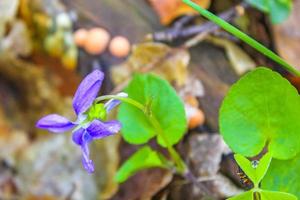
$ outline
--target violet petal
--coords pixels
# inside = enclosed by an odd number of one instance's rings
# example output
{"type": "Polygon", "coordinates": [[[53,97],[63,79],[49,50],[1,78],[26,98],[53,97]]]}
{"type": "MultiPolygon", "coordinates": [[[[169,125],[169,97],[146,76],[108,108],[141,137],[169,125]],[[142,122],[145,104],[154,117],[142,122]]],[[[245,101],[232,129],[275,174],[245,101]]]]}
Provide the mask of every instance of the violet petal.
{"type": "MultiPolygon", "coordinates": [[[[121,103],[121,101],[116,99],[113,99],[109,100],[106,104],[105,102],[105,106],[107,113],[109,112],[115,107],[121,103]]],[[[117,96],[122,97],[128,97],[128,94],[123,92],[118,94],[117,95],[117,96]]]]}
{"type": "Polygon", "coordinates": [[[121,124],[120,122],[115,120],[104,122],[102,122],[98,120],[94,120],[87,129],[88,132],[90,136],[94,139],[100,139],[114,134],[119,132],[121,128],[121,124]]]}
{"type": "Polygon", "coordinates": [[[75,144],[80,145],[82,144],[83,138],[82,140],[83,136],[83,135],[85,131],[85,129],[81,128],[73,132],[72,139],[75,144]]]}
{"type": "Polygon", "coordinates": [[[70,121],[66,118],[62,116],[55,114],[51,114],[42,118],[36,123],[36,127],[38,128],[45,129],[51,132],[58,133],[62,133],[67,131],[71,129],[76,125],[70,121]]]}
{"type": "Polygon", "coordinates": [[[85,77],[80,84],[74,96],[73,101],[73,107],[77,115],[78,115],[85,112],[92,104],[98,93],[102,84],[104,77],[104,73],[99,70],[94,70],[94,71],[85,77]]]}
{"type": "Polygon", "coordinates": [[[82,162],[83,166],[87,172],[92,173],[94,172],[94,164],[92,160],[90,158],[90,154],[88,144],[89,146],[90,140],[91,139],[85,140],[86,137],[84,136],[87,135],[89,139],[88,133],[86,132],[83,134],[81,147],[82,151],[82,162]]]}

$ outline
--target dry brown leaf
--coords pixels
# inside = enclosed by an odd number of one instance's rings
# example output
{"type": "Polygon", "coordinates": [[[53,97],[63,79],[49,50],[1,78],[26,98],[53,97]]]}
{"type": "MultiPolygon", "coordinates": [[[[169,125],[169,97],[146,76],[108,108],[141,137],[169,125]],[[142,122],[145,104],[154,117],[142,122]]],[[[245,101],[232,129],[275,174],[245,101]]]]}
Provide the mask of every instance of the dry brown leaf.
{"type": "MultiPolygon", "coordinates": [[[[44,137],[34,142],[20,153],[15,167],[18,171],[17,177],[18,183],[18,190],[21,196],[20,200],[29,195],[43,195],[45,194],[50,195],[59,199],[64,199],[70,195],[74,200],[83,199],[97,199],[99,193],[99,189],[102,190],[102,187],[97,187],[96,176],[87,176],[86,171],[81,166],[81,150],[73,144],[69,135],[64,134],[62,135],[56,135],[49,138],[44,137]]],[[[96,170],[100,169],[108,163],[102,163],[102,165],[97,167],[96,170]]],[[[101,152],[98,157],[100,157],[104,154],[101,152]]]]}
{"type": "Polygon", "coordinates": [[[13,21],[16,15],[18,6],[19,4],[19,0],[1,0],[0,3],[0,41],[4,35],[6,31],[6,27],[7,23],[13,21]]]}
{"type": "Polygon", "coordinates": [[[157,168],[152,168],[150,169],[144,170],[135,175],[126,181],[126,183],[122,184],[118,192],[112,199],[115,200],[149,200],[153,199],[154,194],[155,195],[164,188],[172,181],[173,175],[171,171],[163,169],[157,168]]]}
{"type": "MultiPolygon", "coordinates": [[[[118,189],[118,183],[111,177],[114,177],[118,169],[120,157],[119,159],[119,153],[118,149],[121,138],[120,136],[115,136],[117,137],[109,137],[104,140],[99,141],[93,145],[92,146],[91,153],[94,158],[95,164],[97,166],[101,166],[101,170],[97,170],[95,176],[95,177],[99,177],[95,180],[97,181],[97,185],[101,188],[101,192],[99,195],[100,199],[111,199],[111,197],[115,194],[118,189]],[[101,156],[99,156],[99,152],[101,152],[101,156]]],[[[114,115],[116,115],[115,112],[114,115]]]]}
{"type": "MultiPolygon", "coordinates": [[[[0,103],[0,158],[3,159],[11,159],[16,155],[18,151],[20,151],[24,149],[28,143],[28,139],[24,131],[16,129],[13,127],[13,123],[10,122],[5,115],[6,114],[4,110],[4,108],[5,102],[3,102],[2,106],[0,103]]],[[[0,98],[1,101],[5,100],[3,99],[9,100],[7,99],[11,100],[9,95],[7,92],[7,94],[4,98],[4,99],[0,98]]],[[[2,92],[6,92],[4,91],[0,91],[0,97],[2,92]]]]}
{"type": "Polygon", "coordinates": [[[23,200],[57,200],[57,197],[52,196],[48,195],[31,195],[27,197],[23,200]]]}
{"type": "Polygon", "coordinates": [[[233,68],[237,75],[242,75],[248,71],[253,70],[256,66],[256,64],[248,54],[242,49],[234,43],[229,40],[224,39],[215,37],[209,37],[207,40],[212,43],[223,48],[226,52],[226,54],[233,68]]]}
{"type": "Polygon", "coordinates": [[[26,25],[23,21],[19,20],[15,20],[11,25],[11,29],[7,36],[0,42],[0,49],[4,51],[8,51],[14,55],[18,55],[23,56],[25,57],[30,55],[32,51],[32,42],[30,36],[29,31],[26,25]]]}
{"type": "Polygon", "coordinates": [[[195,133],[190,135],[188,139],[187,145],[188,149],[188,159],[190,160],[191,168],[194,173],[199,181],[210,180],[206,182],[209,186],[209,190],[213,192],[216,196],[222,199],[235,195],[241,192],[228,178],[219,173],[222,157],[225,154],[231,153],[231,151],[227,145],[224,142],[220,134],[203,134],[195,133]]]}
{"type": "Polygon", "coordinates": [[[187,96],[200,97],[204,97],[205,93],[205,90],[202,81],[195,76],[194,74],[190,73],[187,76],[185,84],[184,83],[183,87],[177,88],[178,89],[179,97],[180,95],[183,99],[184,98],[187,96]]]}
{"type": "Polygon", "coordinates": [[[300,69],[300,55],[299,57],[300,51],[300,28],[299,24],[300,18],[300,11],[299,13],[300,5],[300,0],[295,0],[292,14],[290,16],[287,21],[279,25],[273,26],[273,30],[275,42],[280,55],[285,59],[292,65],[300,69]]]}
{"type": "Polygon", "coordinates": [[[17,0],[1,0],[0,3],[0,20],[3,21],[12,21],[14,18],[16,14],[19,3],[19,1],[17,0]]]}
{"type": "Polygon", "coordinates": [[[113,68],[112,73],[112,79],[116,85],[123,83],[130,78],[131,75],[135,72],[146,72],[151,71],[164,78],[171,82],[175,82],[177,85],[181,86],[185,84],[187,76],[187,67],[189,63],[190,59],[190,55],[186,50],[182,49],[175,49],[161,43],[143,43],[134,46],[131,55],[128,60],[124,63],[120,65],[113,68]]]}
{"type": "MultiPolygon", "coordinates": [[[[171,23],[174,19],[180,16],[187,14],[198,14],[198,12],[184,3],[180,0],[149,0],[154,9],[158,14],[160,18],[161,23],[165,25],[167,25],[171,23]]],[[[208,8],[210,4],[210,0],[195,0],[194,2],[198,4],[204,8],[208,8]]]]}

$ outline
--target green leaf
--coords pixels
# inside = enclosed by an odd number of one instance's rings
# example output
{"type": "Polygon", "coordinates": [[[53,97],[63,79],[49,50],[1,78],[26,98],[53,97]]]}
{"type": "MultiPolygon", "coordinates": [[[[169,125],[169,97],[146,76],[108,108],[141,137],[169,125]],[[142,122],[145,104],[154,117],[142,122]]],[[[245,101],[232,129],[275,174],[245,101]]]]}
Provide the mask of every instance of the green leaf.
{"type": "Polygon", "coordinates": [[[280,23],[287,19],[291,11],[292,7],[292,0],[247,0],[248,3],[262,11],[270,14],[270,16],[272,23],[280,23]]]}
{"type": "Polygon", "coordinates": [[[269,167],[272,157],[270,153],[267,153],[261,158],[257,167],[255,168],[253,167],[252,162],[243,156],[239,154],[235,154],[234,157],[236,161],[241,168],[244,172],[254,184],[254,185],[258,185],[262,179],[265,175],[269,167]]]}
{"type": "Polygon", "coordinates": [[[182,0],[182,1],[196,10],[202,15],[211,21],[215,23],[221,27],[225,30],[232,34],[246,43],[258,51],[271,59],[279,64],[287,70],[296,75],[300,76],[300,72],[294,67],[289,64],[275,53],[257,41],[235,27],[221,18],[220,18],[209,11],[203,8],[191,0],[182,0]]]}
{"type": "Polygon", "coordinates": [[[282,192],[277,192],[261,190],[258,192],[253,192],[253,190],[252,190],[245,192],[239,195],[232,197],[226,200],[252,200],[254,199],[254,195],[256,195],[260,196],[260,199],[263,200],[295,200],[299,199],[295,196],[291,194],[282,192]]]}
{"type": "Polygon", "coordinates": [[[268,150],[274,158],[283,159],[288,159],[293,157],[300,151],[300,142],[299,137],[300,123],[298,122],[300,114],[300,98],[296,89],[285,79],[277,73],[265,68],[260,67],[247,74],[232,86],[224,100],[220,110],[220,129],[225,141],[235,153],[241,154],[247,157],[253,157],[262,151],[266,144],[268,144],[268,150]]]}
{"type": "Polygon", "coordinates": [[[120,183],[121,183],[127,180],[128,178],[136,173],[141,170],[154,167],[168,168],[167,161],[163,155],[153,150],[148,146],[144,146],[144,147],[140,149],[136,152],[127,160],[125,162],[120,168],[117,173],[115,177],[115,180],[120,183]]]}
{"type": "Polygon", "coordinates": [[[226,199],[228,200],[253,200],[253,191],[248,191],[246,192],[245,192],[236,196],[226,199]]]}
{"type": "Polygon", "coordinates": [[[293,195],[288,193],[280,192],[266,191],[262,190],[260,193],[261,196],[261,200],[295,200],[299,199],[297,197],[293,195]]]}
{"type": "MultiPolygon", "coordinates": [[[[136,75],[125,90],[128,93],[129,97],[139,102],[147,107],[149,113],[156,118],[169,145],[173,145],[179,142],[179,141],[183,136],[186,130],[186,125],[187,125],[184,106],[181,100],[177,95],[175,91],[168,82],[154,75],[147,74],[149,75],[136,75]]],[[[147,142],[152,138],[158,134],[149,120],[142,111],[129,104],[123,103],[120,107],[118,118],[123,123],[122,131],[122,135],[127,142],[134,144],[143,144],[147,142]]],[[[167,146],[162,138],[158,135],[158,143],[165,147],[167,146]]]]}
{"type": "Polygon", "coordinates": [[[269,0],[245,0],[254,7],[255,7],[260,10],[264,12],[269,12],[269,8],[268,3],[269,0]]]}
{"type": "Polygon", "coordinates": [[[256,169],[255,168],[256,174],[256,182],[259,183],[260,183],[263,178],[268,170],[272,159],[272,157],[271,153],[268,153],[264,155],[259,161],[259,163],[256,169]]]}
{"type": "Polygon", "coordinates": [[[257,179],[255,170],[252,166],[251,161],[246,158],[243,156],[239,154],[235,154],[234,157],[236,161],[241,168],[244,172],[254,184],[258,183],[256,181],[257,179]]]}
{"type": "Polygon", "coordinates": [[[299,199],[300,197],[300,164],[300,154],[297,154],[293,159],[287,160],[281,160],[273,159],[268,171],[265,176],[261,183],[261,187],[264,189],[275,191],[280,191],[295,194],[299,199]]]}
{"type": "Polygon", "coordinates": [[[277,24],[282,22],[286,19],[287,19],[290,14],[292,7],[292,1],[288,0],[272,0],[269,5],[270,7],[270,15],[272,23],[277,24]]]}

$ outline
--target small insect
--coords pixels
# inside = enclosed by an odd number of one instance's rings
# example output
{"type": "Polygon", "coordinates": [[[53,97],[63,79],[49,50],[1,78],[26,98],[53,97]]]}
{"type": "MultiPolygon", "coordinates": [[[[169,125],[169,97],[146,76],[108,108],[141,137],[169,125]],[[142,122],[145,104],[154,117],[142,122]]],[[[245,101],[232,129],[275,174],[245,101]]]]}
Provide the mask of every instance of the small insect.
{"type": "Polygon", "coordinates": [[[251,188],[253,184],[252,182],[244,172],[239,168],[239,172],[238,170],[237,174],[240,178],[241,182],[241,184],[248,188],[251,188]]]}
{"type": "Polygon", "coordinates": [[[256,169],[258,167],[259,163],[259,161],[257,160],[253,160],[251,163],[253,168],[256,169]]]}

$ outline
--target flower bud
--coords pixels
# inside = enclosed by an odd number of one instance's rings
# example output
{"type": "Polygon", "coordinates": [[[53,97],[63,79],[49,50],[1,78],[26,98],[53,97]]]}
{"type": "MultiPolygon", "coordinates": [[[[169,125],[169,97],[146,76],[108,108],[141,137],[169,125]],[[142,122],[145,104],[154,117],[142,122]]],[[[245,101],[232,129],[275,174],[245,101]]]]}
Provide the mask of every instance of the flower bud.
{"type": "Polygon", "coordinates": [[[100,103],[101,104],[93,104],[88,111],[87,116],[88,114],[88,120],[91,121],[95,119],[99,119],[100,120],[105,121],[107,117],[107,112],[105,107],[104,104],[100,103]]]}

